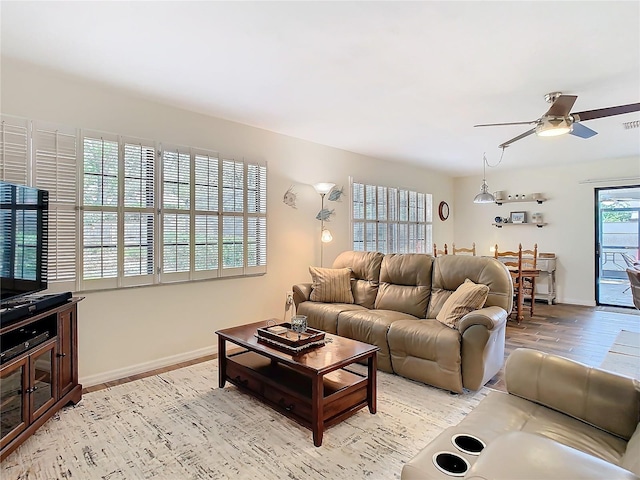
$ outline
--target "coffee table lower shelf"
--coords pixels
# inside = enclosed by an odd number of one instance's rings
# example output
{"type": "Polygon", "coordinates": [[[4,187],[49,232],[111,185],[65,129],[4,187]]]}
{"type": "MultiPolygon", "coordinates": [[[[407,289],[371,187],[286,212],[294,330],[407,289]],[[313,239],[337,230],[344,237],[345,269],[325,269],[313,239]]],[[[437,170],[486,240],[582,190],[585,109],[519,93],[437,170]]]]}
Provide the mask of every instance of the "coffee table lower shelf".
{"type": "MultiPolygon", "coordinates": [[[[227,357],[225,364],[226,368],[225,376],[228,381],[305,427],[314,430],[314,424],[321,424],[321,430],[342,421],[368,405],[368,376],[341,369],[336,370],[322,376],[323,393],[321,408],[316,409],[323,414],[321,419],[313,419],[313,379],[281,363],[273,361],[267,357],[250,351],[244,351],[227,357]]],[[[322,436],[318,439],[314,438],[314,444],[320,447],[322,436]]]]}

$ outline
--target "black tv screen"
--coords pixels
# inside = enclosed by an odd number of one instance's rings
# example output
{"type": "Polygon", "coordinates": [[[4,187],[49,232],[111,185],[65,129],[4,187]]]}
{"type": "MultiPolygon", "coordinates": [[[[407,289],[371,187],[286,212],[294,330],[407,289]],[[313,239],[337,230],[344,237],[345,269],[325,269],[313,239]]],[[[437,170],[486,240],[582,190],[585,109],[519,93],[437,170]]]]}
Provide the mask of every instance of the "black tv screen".
{"type": "Polygon", "coordinates": [[[4,182],[0,182],[0,301],[43,290],[47,288],[48,202],[48,191],[4,182]]]}

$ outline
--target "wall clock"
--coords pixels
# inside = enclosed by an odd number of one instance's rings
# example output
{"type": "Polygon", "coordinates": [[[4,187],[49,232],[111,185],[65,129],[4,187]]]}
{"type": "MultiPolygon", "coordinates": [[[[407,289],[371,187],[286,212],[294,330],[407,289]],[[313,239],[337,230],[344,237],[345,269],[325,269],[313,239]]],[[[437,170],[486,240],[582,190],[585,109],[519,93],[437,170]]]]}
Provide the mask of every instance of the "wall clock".
{"type": "Polygon", "coordinates": [[[447,220],[449,216],[449,207],[447,203],[443,201],[441,201],[439,205],[438,212],[440,220],[443,221],[447,220]]]}

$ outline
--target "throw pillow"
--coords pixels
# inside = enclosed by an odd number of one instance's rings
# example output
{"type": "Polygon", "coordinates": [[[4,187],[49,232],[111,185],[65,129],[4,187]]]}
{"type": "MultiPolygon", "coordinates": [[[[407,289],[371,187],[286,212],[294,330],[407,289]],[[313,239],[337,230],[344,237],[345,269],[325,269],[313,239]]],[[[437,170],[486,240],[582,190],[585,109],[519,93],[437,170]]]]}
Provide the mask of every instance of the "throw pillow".
{"type": "Polygon", "coordinates": [[[457,328],[460,320],[463,316],[472,311],[483,307],[489,292],[489,287],[485,285],[475,283],[467,278],[464,283],[459,286],[455,292],[453,292],[445,302],[440,311],[436,316],[436,320],[452,328],[457,328]]]}
{"type": "Polygon", "coordinates": [[[351,287],[351,269],[347,268],[340,268],[336,269],[315,267],[308,267],[312,278],[312,290],[310,296],[310,301],[333,303],[354,303],[351,287]]]}

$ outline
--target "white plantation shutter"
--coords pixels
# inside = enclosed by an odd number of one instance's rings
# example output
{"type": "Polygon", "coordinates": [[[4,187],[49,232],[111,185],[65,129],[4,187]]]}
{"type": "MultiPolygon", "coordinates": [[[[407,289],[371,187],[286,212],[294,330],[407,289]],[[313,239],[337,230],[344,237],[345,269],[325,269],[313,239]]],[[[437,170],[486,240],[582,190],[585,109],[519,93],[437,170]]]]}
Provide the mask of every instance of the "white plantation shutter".
{"type": "Polygon", "coordinates": [[[219,154],[212,152],[192,149],[194,164],[194,203],[195,207],[194,226],[194,267],[193,278],[197,279],[215,277],[219,275],[220,263],[220,233],[219,210],[221,189],[219,184],[220,174],[219,154]]]}
{"type": "Polygon", "coordinates": [[[189,147],[179,147],[164,144],[161,155],[162,161],[162,204],[161,208],[162,236],[162,282],[184,281],[192,279],[191,275],[192,257],[191,243],[192,233],[192,178],[191,155],[189,147]]]}
{"type": "Polygon", "coordinates": [[[83,224],[82,235],[82,289],[115,288],[119,286],[118,277],[118,254],[119,244],[118,239],[119,227],[118,216],[119,194],[119,142],[117,136],[98,132],[85,132],[82,145],[83,171],[82,220],[83,224]]]}
{"type": "Polygon", "coordinates": [[[78,225],[77,212],[77,176],[78,132],[75,128],[38,122],[33,122],[32,135],[34,186],[49,191],[48,238],[48,278],[49,288],[56,291],[77,290],[77,229],[78,225]]]}
{"type": "Polygon", "coordinates": [[[156,150],[154,142],[131,139],[120,139],[123,146],[123,159],[122,163],[123,181],[123,225],[122,276],[121,281],[123,286],[153,284],[155,277],[156,239],[155,182],[155,160],[156,150]]]}
{"type": "Polygon", "coordinates": [[[244,208],[245,180],[244,162],[223,157],[221,168],[222,187],[222,276],[242,275],[244,271],[245,259],[245,244],[244,208]]]}
{"type": "Polygon", "coordinates": [[[29,171],[30,150],[29,131],[29,120],[4,115],[0,117],[0,180],[15,184],[31,186],[29,171]]]}
{"type": "Polygon", "coordinates": [[[352,200],[351,205],[352,227],[353,249],[355,251],[365,251],[364,242],[365,235],[364,234],[364,200],[364,184],[358,183],[352,183],[351,190],[352,200]]]}
{"type": "Polygon", "coordinates": [[[266,166],[258,164],[250,163],[247,166],[246,182],[247,198],[247,225],[246,229],[247,233],[246,237],[247,251],[246,256],[247,260],[245,273],[249,274],[266,273],[266,247],[267,243],[266,220],[266,201],[267,197],[266,184],[266,166]]]}
{"type": "Polygon", "coordinates": [[[431,195],[413,191],[388,187],[369,185],[351,181],[351,216],[353,249],[361,251],[379,251],[385,253],[429,253],[432,235],[431,216],[432,200],[431,195]]]}
{"type": "Polygon", "coordinates": [[[113,134],[87,131],[7,116],[0,116],[0,180],[37,187],[49,191],[49,285],[54,291],[103,289],[230,276],[262,274],[267,271],[266,165],[222,156],[215,152],[187,147],[163,146],[159,151],[155,141],[127,138],[113,134]]]}

